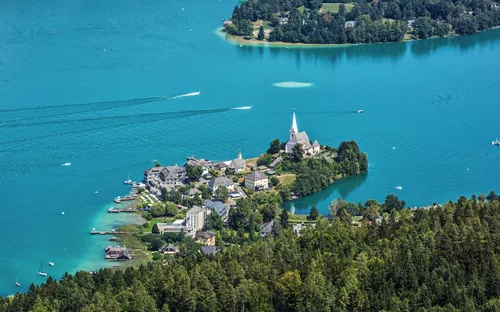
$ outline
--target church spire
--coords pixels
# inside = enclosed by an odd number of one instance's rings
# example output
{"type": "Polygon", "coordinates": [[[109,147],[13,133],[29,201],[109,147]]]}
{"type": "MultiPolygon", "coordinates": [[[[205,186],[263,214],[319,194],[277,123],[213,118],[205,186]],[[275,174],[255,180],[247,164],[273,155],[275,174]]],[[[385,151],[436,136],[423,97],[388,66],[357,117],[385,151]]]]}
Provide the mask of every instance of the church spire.
{"type": "Polygon", "coordinates": [[[241,150],[242,149],[238,148],[238,159],[242,159],[242,155],[241,150]]]}
{"type": "Polygon", "coordinates": [[[290,134],[297,134],[299,132],[298,129],[296,120],[295,111],[295,109],[293,113],[292,125],[290,129],[290,134]]]}

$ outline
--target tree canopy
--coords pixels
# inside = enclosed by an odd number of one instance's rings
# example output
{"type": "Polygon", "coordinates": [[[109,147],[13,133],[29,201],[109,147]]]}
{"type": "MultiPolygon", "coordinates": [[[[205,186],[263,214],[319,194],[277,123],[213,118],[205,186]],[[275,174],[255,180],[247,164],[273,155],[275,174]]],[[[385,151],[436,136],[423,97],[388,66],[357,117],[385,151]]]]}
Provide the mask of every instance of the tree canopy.
{"type": "MultiPolygon", "coordinates": [[[[58,282],[49,277],[41,286],[32,285],[28,292],[0,299],[0,312],[37,311],[297,311],[498,311],[500,303],[500,205],[497,200],[483,201],[462,197],[456,202],[450,202],[436,208],[413,210],[394,210],[379,221],[356,226],[339,218],[318,220],[315,227],[308,226],[297,236],[286,226],[274,231],[272,237],[256,240],[240,246],[232,244],[224,245],[216,256],[208,258],[196,252],[170,259],[166,262],[152,262],[138,266],[119,269],[103,269],[91,274],[80,271],[73,275],[65,273],[58,282]]],[[[253,221],[255,208],[249,199],[241,201],[238,213],[249,214],[247,226],[258,223],[253,221]]],[[[375,206],[375,201],[367,201],[367,207],[375,206]]]]}

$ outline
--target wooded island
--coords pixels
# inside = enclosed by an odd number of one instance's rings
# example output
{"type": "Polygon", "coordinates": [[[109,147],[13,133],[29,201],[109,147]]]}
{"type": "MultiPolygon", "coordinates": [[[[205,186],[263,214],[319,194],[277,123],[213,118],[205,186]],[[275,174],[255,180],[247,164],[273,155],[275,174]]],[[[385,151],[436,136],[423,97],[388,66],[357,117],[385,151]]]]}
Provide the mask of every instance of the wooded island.
{"type": "Polygon", "coordinates": [[[305,44],[349,44],[389,42],[418,39],[425,39],[436,36],[440,37],[452,35],[466,35],[500,26],[500,5],[490,0],[455,1],[449,0],[436,0],[432,1],[414,0],[395,1],[391,0],[383,1],[379,0],[367,1],[361,0],[347,3],[332,3],[319,0],[251,0],[234,7],[231,19],[224,22],[224,28],[228,34],[251,40],[305,44]]]}

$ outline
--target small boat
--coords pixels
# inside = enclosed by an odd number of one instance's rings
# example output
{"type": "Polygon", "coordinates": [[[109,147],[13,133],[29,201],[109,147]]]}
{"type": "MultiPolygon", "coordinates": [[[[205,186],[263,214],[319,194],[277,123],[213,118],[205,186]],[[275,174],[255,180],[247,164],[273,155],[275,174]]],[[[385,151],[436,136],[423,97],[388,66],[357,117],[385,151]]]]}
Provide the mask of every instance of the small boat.
{"type": "Polygon", "coordinates": [[[402,190],[402,186],[396,186],[396,189],[401,190],[402,190]]]}
{"type": "Polygon", "coordinates": [[[48,261],[50,262],[48,262],[50,266],[54,266],[55,265],[54,262],[48,261]]]}
{"type": "Polygon", "coordinates": [[[118,204],[121,203],[121,197],[119,196],[115,198],[114,202],[118,204]]]}
{"type": "Polygon", "coordinates": [[[130,178],[129,176],[128,179],[124,181],[124,184],[128,185],[132,185],[134,183],[130,178]]]}
{"type": "Polygon", "coordinates": [[[60,213],[63,215],[66,213],[64,212],[60,213]]]}
{"type": "Polygon", "coordinates": [[[492,142],[492,145],[500,146],[500,142],[497,137],[496,140],[492,142]]]}
{"type": "Polygon", "coordinates": [[[62,164],[62,166],[71,166],[71,163],[67,162],[67,163],[62,164]]]}
{"type": "Polygon", "coordinates": [[[363,110],[357,110],[357,113],[363,113],[363,110]]]}
{"type": "Polygon", "coordinates": [[[42,265],[42,263],[41,263],[39,271],[38,270],[37,274],[43,276],[47,276],[47,273],[45,272],[43,272],[42,265]]]}
{"type": "Polygon", "coordinates": [[[18,287],[20,287],[21,286],[19,282],[18,283],[18,278],[16,278],[16,283],[14,284],[18,287]]]}

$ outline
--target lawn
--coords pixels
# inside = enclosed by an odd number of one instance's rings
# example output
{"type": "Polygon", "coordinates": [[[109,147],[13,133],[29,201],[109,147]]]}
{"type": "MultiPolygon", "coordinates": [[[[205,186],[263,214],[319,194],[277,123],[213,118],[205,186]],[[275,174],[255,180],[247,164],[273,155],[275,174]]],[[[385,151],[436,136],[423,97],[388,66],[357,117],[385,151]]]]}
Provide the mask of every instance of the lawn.
{"type": "MultiPolygon", "coordinates": [[[[333,13],[337,13],[339,11],[339,7],[341,3],[323,3],[321,12],[324,13],[329,12],[333,13]]],[[[353,4],[349,4],[345,3],[345,6],[346,12],[350,12],[354,6],[353,4]]],[[[303,13],[305,8],[303,7],[305,6],[301,6],[297,9],[302,13],[303,13]]]]}
{"type": "Polygon", "coordinates": [[[281,185],[285,185],[292,184],[296,179],[296,175],[294,174],[285,174],[278,177],[279,180],[281,185]]]}
{"type": "MultiPolygon", "coordinates": [[[[339,7],[341,3],[323,3],[322,6],[322,13],[330,12],[332,13],[336,13],[339,11],[339,7]]],[[[345,4],[345,8],[346,12],[350,12],[354,6],[355,5],[349,4],[345,4]]]]}
{"type": "Polygon", "coordinates": [[[308,214],[289,214],[288,222],[291,223],[314,223],[318,221],[316,220],[307,220],[308,214]]]}
{"type": "Polygon", "coordinates": [[[143,228],[143,233],[147,234],[152,232],[152,227],[153,229],[154,224],[159,223],[167,223],[175,221],[175,218],[159,217],[161,218],[155,218],[148,222],[148,226],[147,228],[143,228]]]}

